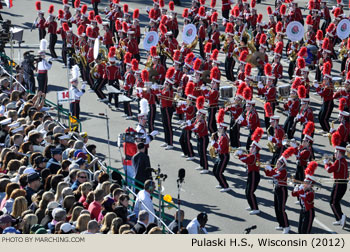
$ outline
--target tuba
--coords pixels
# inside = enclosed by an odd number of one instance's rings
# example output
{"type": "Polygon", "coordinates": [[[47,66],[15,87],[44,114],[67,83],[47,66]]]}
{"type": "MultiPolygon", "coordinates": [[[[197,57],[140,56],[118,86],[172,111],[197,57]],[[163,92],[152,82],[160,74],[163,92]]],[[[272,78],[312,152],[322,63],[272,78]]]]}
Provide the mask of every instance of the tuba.
{"type": "MultiPolygon", "coordinates": [[[[188,43],[187,48],[191,49],[189,50],[194,50],[198,42],[198,36],[196,36],[194,40],[189,44],[188,43]]],[[[206,43],[205,41],[204,46],[206,43]]]]}

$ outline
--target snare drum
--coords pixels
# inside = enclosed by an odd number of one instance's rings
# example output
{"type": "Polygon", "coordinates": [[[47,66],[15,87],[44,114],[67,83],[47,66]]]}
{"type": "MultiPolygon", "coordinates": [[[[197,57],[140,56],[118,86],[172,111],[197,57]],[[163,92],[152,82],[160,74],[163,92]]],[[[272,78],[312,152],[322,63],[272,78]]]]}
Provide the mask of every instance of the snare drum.
{"type": "Polygon", "coordinates": [[[220,87],[220,98],[224,99],[227,98],[232,98],[233,96],[233,87],[231,86],[222,86],[224,87],[220,87]]]}
{"type": "Polygon", "coordinates": [[[290,85],[288,84],[284,85],[282,85],[277,87],[279,95],[279,96],[284,97],[288,97],[290,93],[290,85]]]}
{"type": "Polygon", "coordinates": [[[332,80],[333,86],[337,87],[341,86],[342,82],[342,78],[340,77],[333,77],[332,80]]]}

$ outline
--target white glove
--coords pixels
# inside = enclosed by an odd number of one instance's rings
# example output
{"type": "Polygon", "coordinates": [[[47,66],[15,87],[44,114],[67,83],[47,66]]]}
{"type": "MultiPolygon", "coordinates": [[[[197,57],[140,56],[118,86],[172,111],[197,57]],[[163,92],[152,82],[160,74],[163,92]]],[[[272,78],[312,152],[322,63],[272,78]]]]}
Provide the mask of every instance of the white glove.
{"type": "Polygon", "coordinates": [[[156,130],[153,131],[149,134],[153,137],[159,134],[160,133],[156,130]]]}
{"type": "Polygon", "coordinates": [[[273,139],[273,137],[272,136],[268,136],[268,141],[270,141],[270,143],[273,139]]]}
{"type": "Polygon", "coordinates": [[[149,13],[150,9],[147,5],[146,10],[146,12],[149,13]]]}
{"type": "Polygon", "coordinates": [[[201,86],[201,90],[204,90],[202,91],[206,90],[206,88],[203,84],[203,86],[201,86]]]}
{"type": "Polygon", "coordinates": [[[108,12],[108,8],[106,6],[105,9],[104,9],[106,13],[108,12]]]}
{"type": "Polygon", "coordinates": [[[85,90],[86,88],[86,84],[84,82],[81,87],[82,90],[85,90]]]}
{"type": "Polygon", "coordinates": [[[291,146],[294,148],[298,147],[297,146],[297,144],[293,142],[291,142],[291,146]]]}
{"type": "Polygon", "coordinates": [[[243,154],[243,151],[241,150],[237,150],[236,154],[240,156],[241,155],[243,154]]]}
{"type": "Polygon", "coordinates": [[[258,85],[259,90],[260,89],[264,88],[264,85],[260,82],[258,85]]]}
{"type": "Polygon", "coordinates": [[[318,86],[320,85],[316,82],[312,85],[316,88],[320,87],[318,86]]]}
{"type": "Polygon", "coordinates": [[[330,131],[331,134],[336,131],[334,128],[331,128],[330,131]]]}
{"type": "Polygon", "coordinates": [[[297,184],[294,188],[294,192],[295,192],[299,190],[299,186],[297,184]]]}
{"type": "Polygon", "coordinates": [[[191,125],[191,120],[187,120],[186,122],[188,127],[189,126],[191,125]]]}
{"type": "Polygon", "coordinates": [[[293,46],[292,44],[291,49],[294,50],[295,48],[294,44],[293,46]]]}
{"type": "Polygon", "coordinates": [[[94,75],[96,77],[98,77],[99,76],[97,72],[95,72],[94,75]]]}
{"type": "Polygon", "coordinates": [[[180,52],[184,52],[184,47],[181,47],[180,52]]]}
{"type": "Polygon", "coordinates": [[[266,165],[265,169],[269,171],[273,170],[271,169],[273,168],[269,165],[266,165]]]}
{"type": "Polygon", "coordinates": [[[234,0],[230,0],[231,5],[232,4],[235,4],[235,1],[234,0]]]}
{"type": "Polygon", "coordinates": [[[323,161],[324,165],[328,164],[329,162],[329,160],[328,159],[324,159],[323,161]]]}
{"type": "Polygon", "coordinates": [[[157,84],[154,84],[150,87],[154,90],[156,90],[158,88],[157,84]]]}
{"type": "Polygon", "coordinates": [[[240,115],[238,119],[239,121],[243,121],[244,119],[242,115],[240,115]]]}
{"type": "Polygon", "coordinates": [[[238,33],[239,32],[235,31],[234,35],[238,35],[238,33]]]}
{"type": "Polygon", "coordinates": [[[300,119],[301,119],[302,116],[299,114],[297,116],[298,121],[300,119]]]}
{"type": "Polygon", "coordinates": [[[213,139],[211,142],[212,147],[215,143],[215,141],[213,139]]]}
{"type": "Polygon", "coordinates": [[[238,48],[237,46],[234,50],[234,52],[238,52],[238,48]]]}
{"type": "Polygon", "coordinates": [[[182,105],[186,105],[186,101],[182,101],[181,104],[182,105]]]}

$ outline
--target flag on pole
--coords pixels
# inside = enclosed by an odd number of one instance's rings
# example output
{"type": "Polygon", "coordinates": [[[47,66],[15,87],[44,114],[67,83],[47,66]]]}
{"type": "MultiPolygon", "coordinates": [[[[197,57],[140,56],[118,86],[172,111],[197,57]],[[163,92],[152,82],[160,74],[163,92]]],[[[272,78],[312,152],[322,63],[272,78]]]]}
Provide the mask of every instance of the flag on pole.
{"type": "Polygon", "coordinates": [[[5,0],[5,2],[8,8],[14,7],[13,6],[13,0],[5,0]]]}

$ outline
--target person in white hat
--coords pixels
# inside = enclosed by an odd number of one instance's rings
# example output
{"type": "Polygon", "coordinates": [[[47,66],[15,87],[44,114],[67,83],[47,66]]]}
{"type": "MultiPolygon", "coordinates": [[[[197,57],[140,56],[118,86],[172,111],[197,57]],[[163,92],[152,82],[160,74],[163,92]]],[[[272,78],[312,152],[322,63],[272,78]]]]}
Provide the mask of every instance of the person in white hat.
{"type": "Polygon", "coordinates": [[[144,140],[145,148],[145,153],[148,154],[148,150],[150,142],[160,133],[156,130],[153,131],[148,134],[147,133],[145,126],[146,126],[149,110],[149,105],[147,100],[143,98],[143,99],[140,100],[140,112],[138,115],[138,124],[136,128],[136,132],[139,133],[139,137],[144,140]]]}
{"type": "Polygon", "coordinates": [[[334,182],[331,194],[330,205],[333,212],[336,220],[332,225],[341,225],[344,229],[346,221],[346,215],[342,211],[340,203],[343,197],[347,190],[348,178],[349,178],[348,167],[347,161],[345,157],[346,152],[346,148],[341,146],[342,136],[337,132],[332,135],[332,144],[335,149],[335,161],[333,162],[328,159],[323,159],[324,165],[325,170],[329,173],[333,173],[334,182]]]}
{"type": "Polygon", "coordinates": [[[246,150],[248,151],[252,142],[252,141],[251,137],[257,127],[260,127],[260,123],[259,116],[256,110],[255,105],[255,101],[253,100],[248,100],[246,103],[246,107],[247,113],[245,119],[242,114],[238,119],[237,122],[241,127],[243,126],[247,126],[249,130],[248,140],[247,141],[246,146],[246,150]]]}
{"type": "Polygon", "coordinates": [[[255,192],[257,188],[260,181],[260,175],[259,171],[260,167],[259,164],[260,160],[260,156],[259,152],[262,148],[259,142],[264,133],[263,128],[257,127],[252,136],[253,142],[251,146],[248,154],[243,154],[242,150],[238,150],[235,155],[238,155],[239,160],[246,164],[247,164],[248,177],[247,180],[245,193],[248,201],[249,207],[245,209],[250,211],[250,215],[255,215],[260,213],[258,206],[257,200],[254,192],[255,192]]]}
{"type": "Polygon", "coordinates": [[[275,185],[274,190],[274,204],[277,222],[278,222],[279,226],[274,229],[278,230],[283,230],[283,234],[289,234],[290,228],[287,213],[286,215],[285,207],[288,195],[287,180],[288,174],[287,169],[287,162],[288,158],[294,154],[294,147],[290,147],[285,150],[279,159],[278,158],[277,166],[274,168],[268,165],[266,166],[264,171],[267,176],[272,177],[275,185]]]}
{"type": "Polygon", "coordinates": [[[39,41],[40,41],[45,38],[46,34],[46,29],[45,24],[46,20],[44,16],[44,12],[41,9],[41,3],[40,1],[36,1],[35,3],[35,7],[38,12],[38,16],[33,25],[32,28],[34,27],[38,28],[39,32],[39,41]]]}
{"type": "Polygon", "coordinates": [[[76,65],[74,65],[71,71],[72,73],[72,77],[70,81],[71,86],[69,90],[70,92],[70,97],[71,95],[72,99],[70,102],[70,111],[71,115],[79,120],[80,118],[80,101],[81,97],[85,92],[86,84],[84,81],[81,88],[81,90],[78,88],[80,71],[79,72],[79,67],[76,65]]]}
{"type": "Polygon", "coordinates": [[[215,150],[219,155],[214,164],[213,171],[214,176],[218,180],[219,184],[216,188],[221,189],[220,192],[226,192],[230,190],[229,186],[224,175],[223,174],[226,168],[230,158],[230,142],[229,138],[227,134],[227,129],[230,125],[224,122],[225,110],[220,108],[217,118],[219,135],[216,139],[212,137],[211,146],[215,148],[215,150]]]}
{"type": "Polygon", "coordinates": [[[310,162],[305,170],[305,178],[302,184],[296,185],[292,193],[293,198],[298,196],[301,207],[300,215],[299,219],[298,232],[300,234],[311,234],[312,224],[315,216],[315,212],[314,203],[315,193],[313,189],[313,186],[316,181],[316,177],[313,176],[317,167],[317,162],[313,161],[310,162]]]}
{"type": "Polygon", "coordinates": [[[48,75],[48,71],[51,69],[52,65],[51,58],[47,60],[46,59],[47,40],[43,39],[40,42],[40,49],[39,53],[40,57],[40,61],[37,64],[37,74],[38,72],[37,79],[39,88],[38,91],[43,93],[45,94],[47,93],[48,75]]]}
{"type": "Polygon", "coordinates": [[[191,123],[191,121],[187,121],[187,129],[191,130],[196,133],[198,142],[197,145],[198,150],[198,154],[200,158],[200,166],[195,169],[197,170],[203,170],[199,173],[204,174],[205,174],[209,173],[208,166],[207,152],[207,148],[209,143],[209,136],[207,124],[205,118],[207,114],[207,112],[204,108],[205,97],[201,96],[199,97],[198,97],[196,102],[197,114],[195,122],[191,123]]]}

